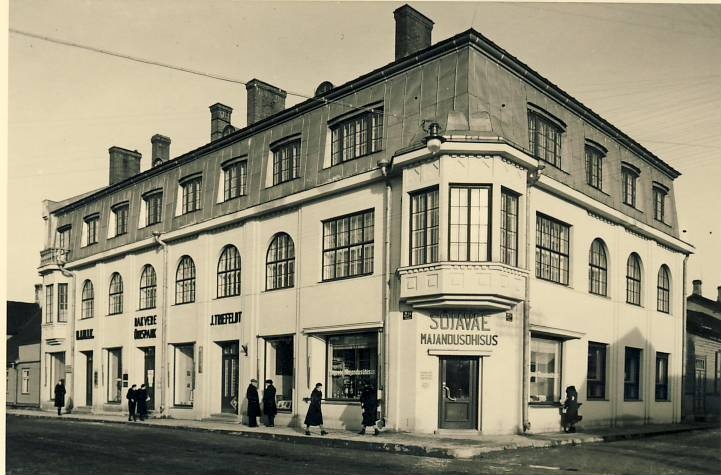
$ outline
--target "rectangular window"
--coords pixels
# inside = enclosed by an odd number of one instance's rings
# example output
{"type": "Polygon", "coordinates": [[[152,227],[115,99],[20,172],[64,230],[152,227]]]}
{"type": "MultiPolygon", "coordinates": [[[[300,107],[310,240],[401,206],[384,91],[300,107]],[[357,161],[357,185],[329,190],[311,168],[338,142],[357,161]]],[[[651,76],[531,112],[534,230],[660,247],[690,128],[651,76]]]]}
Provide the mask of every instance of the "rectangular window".
{"type": "Polygon", "coordinates": [[[417,265],[438,262],[439,218],[439,210],[438,189],[436,188],[411,194],[410,212],[411,216],[410,231],[410,265],[417,265]]]}
{"type": "Polygon", "coordinates": [[[241,196],[246,195],[247,169],[247,161],[238,161],[230,164],[223,168],[224,200],[225,201],[241,196]]]}
{"type": "Polygon", "coordinates": [[[655,388],[655,399],[658,401],[669,401],[668,386],[668,367],[669,355],[666,353],[656,352],[656,365],[655,388]]]}
{"type": "Polygon", "coordinates": [[[379,151],[382,145],[383,119],[383,108],[377,108],[363,114],[347,119],[335,124],[331,128],[332,140],[331,144],[332,156],[332,166],[337,164],[379,151]]]}
{"type": "Polygon", "coordinates": [[[71,240],[71,226],[65,226],[61,228],[58,228],[56,238],[56,243],[55,247],[59,249],[65,249],[65,250],[69,249],[71,240]]]}
{"type": "Polygon", "coordinates": [[[570,226],[554,219],[537,213],[536,232],[536,277],[565,285],[569,284],[569,244],[570,226]]]}
{"type": "Polygon", "coordinates": [[[294,140],[278,147],[273,150],[273,186],[282,183],[298,178],[299,174],[300,148],[301,144],[301,140],[294,140]]]}
{"type": "Polygon", "coordinates": [[[371,274],[373,270],[374,246],[374,209],[361,212],[323,222],[323,280],[332,280],[355,276],[371,274]]]}
{"type": "Polygon", "coordinates": [[[537,158],[553,165],[558,168],[561,168],[561,149],[563,129],[547,118],[536,112],[528,111],[529,143],[531,154],[537,158]]]}
{"type": "Polygon", "coordinates": [[[636,206],[636,186],[638,174],[634,171],[626,167],[622,168],[623,198],[623,202],[628,205],[635,208],[636,206]]]}
{"type": "Polygon", "coordinates": [[[605,399],[606,395],[606,362],[607,344],[589,342],[588,347],[587,389],[587,399],[605,399]]]}
{"type": "Polygon", "coordinates": [[[45,286],[46,293],[45,298],[45,323],[53,323],[53,307],[54,295],[53,284],[45,286]]]}
{"type": "Polygon", "coordinates": [[[586,145],[585,150],[586,180],[587,184],[597,189],[602,190],[603,170],[603,153],[599,150],[597,148],[586,145]]]}
{"type": "Polygon", "coordinates": [[[107,371],[108,379],[108,392],[107,399],[109,403],[122,403],[122,397],[123,382],[122,377],[122,349],[120,348],[107,349],[108,361],[107,371]]]}
{"type": "Polygon", "coordinates": [[[628,401],[635,401],[641,399],[640,388],[641,349],[629,347],[625,347],[624,378],[624,399],[628,401]]]}
{"type": "Polygon", "coordinates": [[[115,235],[119,236],[127,233],[128,214],[129,206],[125,204],[113,208],[113,212],[115,220],[115,235]]]}
{"type": "Polygon", "coordinates": [[[146,196],[144,198],[146,205],[146,226],[148,226],[161,222],[162,218],[162,212],[163,192],[157,192],[146,196]]]}
{"type": "Polygon", "coordinates": [[[67,322],[68,300],[68,284],[60,283],[58,286],[58,309],[57,322],[67,322]]]}
{"type": "Polygon", "coordinates": [[[293,336],[286,336],[266,339],[266,352],[265,379],[272,379],[276,389],[277,410],[290,412],[292,408],[293,380],[294,370],[294,353],[293,336]]]}
{"type": "Polygon", "coordinates": [[[28,369],[22,369],[21,386],[21,394],[25,394],[23,395],[29,394],[30,378],[30,370],[28,369]]]}
{"type": "Polygon", "coordinates": [[[665,222],[665,203],[667,192],[661,188],[655,187],[653,188],[654,202],[654,215],[656,221],[665,222]]]}
{"type": "Polygon", "coordinates": [[[193,407],[194,386],[195,382],[194,373],[194,344],[186,344],[182,345],[174,345],[174,406],[180,406],[193,407]]]}
{"type": "Polygon", "coordinates": [[[534,403],[554,403],[560,401],[561,395],[560,365],[561,361],[561,342],[557,340],[531,336],[530,383],[529,402],[534,403]]]}
{"type": "Polygon", "coordinates": [[[501,224],[500,229],[501,261],[505,264],[518,267],[518,195],[506,189],[502,189],[501,198],[501,224]]]}
{"type": "Polygon", "coordinates": [[[99,215],[94,215],[96,216],[89,217],[85,219],[86,235],[86,245],[94,244],[98,242],[98,231],[99,215]]]}
{"type": "Polygon", "coordinates": [[[198,176],[182,183],[182,214],[193,212],[201,208],[201,192],[202,178],[198,176]]]}
{"type": "Polygon", "coordinates": [[[368,332],[333,336],[329,336],[327,340],[328,350],[328,390],[327,398],[334,399],[358,400],[361,392],[366,384],[370,384],[377,388],[378,338],[378,332],[368,332]]]}
{"type": "Polygon", "coordinates": [[[450,186],[449,233],[449,261],[472,261],[477,262],[490,260],[489,244],[490,240],[490,187],[450,186]]]}

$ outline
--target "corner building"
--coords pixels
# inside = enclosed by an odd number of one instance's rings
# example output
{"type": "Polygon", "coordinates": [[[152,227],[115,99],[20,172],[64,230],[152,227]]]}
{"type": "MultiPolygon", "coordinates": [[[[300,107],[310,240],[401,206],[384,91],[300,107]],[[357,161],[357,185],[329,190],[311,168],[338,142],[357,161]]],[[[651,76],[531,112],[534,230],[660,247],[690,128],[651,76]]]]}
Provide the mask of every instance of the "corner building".
{"type": "Polygon", "coordinates": [[[45,202],[46,240],[39,269],[46,290],[42,339],[42,405],[50,407],[54,381],[65,376],[72,405],[79,411],[122,411],[127,385],[145,382],[151,387],[152,409],[161,416],[192,419],[212,418],[243,419],[248,379],[274,379],[281,413],[275,424],[301,424],[308,406],[304,400],[316,382],[324,383],[324,417],[328,426],[356,429],[361,421],[358,397],[366,382],[376,386],[388,428],[423,433],[464,430],[492,434],[559,429],[559,405],[567,385],[577,387],[586,426],[680,421],[685,258],[693,249],[679,239],[673,187],[678,171],[473,29],[431,45],[432,21],[407,5],[396,10],[396,61],[342,85],[320,84],[314,98],[286,110],[284,90],[255,79],[248,84],[248,125],[234,128],[230,106],[211,105],[211,142],[171,160],[168,137],[153,135],[152,168],[140,173],[140,154],[117,147],[110,148],[110,186],[59,202],[45,202]]]}

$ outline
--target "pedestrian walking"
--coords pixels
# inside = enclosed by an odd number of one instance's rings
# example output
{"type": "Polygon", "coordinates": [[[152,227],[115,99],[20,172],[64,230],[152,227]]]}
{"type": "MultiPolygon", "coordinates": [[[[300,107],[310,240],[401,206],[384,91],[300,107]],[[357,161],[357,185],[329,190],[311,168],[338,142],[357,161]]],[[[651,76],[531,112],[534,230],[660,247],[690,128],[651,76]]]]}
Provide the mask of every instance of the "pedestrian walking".
{"type": "Polygon", "coordinates": [[[64,384],[64,380],[60,379],[56,385],[54,389],[54,406],[57,407],[57,413],[60,417],[62,408],[65,404],[65,398],[66,390],[64,384]]]}
{"type": "Polygon", "coordinates": [[[267,379],[265,382],[265,388],[262,401],[263,403],[263,412],[267,419],[266,427],[274,427],[274,418],[277,413],[276,394],[276,390],[271,379],[267,379]]]}
{"type": "Polygon", "coordinates": [[[258,427],[257,418],[261,415],[258,391],[257,388],[258,383],[257,379],[251,379],[251,380],[246,392],[246,398],[248,401],[247,414],[249,421],[249,427],[258,427]]]}
{"type": "Polygon", "coordinates": [[[304,423],[306,427],[305,435],[311,435],[310,430],[310,426],[319,426],[321,431],[320,435],[325,435],[328,433],[324,430],[323,423],[323,419],[321,406],[322,396],[322,383],[317,383],[310,395],[310,404],[305,419],[304,423]]]}
{"type": "Polygon", "coordinates": [[[149,398],[146,386],[145,384],[141,384],[140,389],[136,392],[137,398],[137,407],[140,421],[144,421],[147,417],[148,410],[147,410],[149,398]]]}
{"type": "Polygon", "coordinates": [[[566,399],[563,405],[562,412],[562,424],[564,432],[576,433],[575,423],[582,421],[582,416],[578,415],[578,410],[581,403],[578,403],[578,394],[574,385],[566,388],[566,399]]]}
{"type": "Polygon", "coordinates": [[[134,383],[127,392],[126,397],[128,401],[128,411],[129,409],[128,421],[137,421],[136,404],[137,406],[137,393],[136,386],[134,383]]]}
{"type": "Polygon", "coordinates": [[[366,430],[366,427],[374,427],[374,434],[376,437],[379,433],[378,427],[376,427],[378,403],[377,392],[374,386],[370,384],[366,384],[360,396],[360,402],[363,410],[362,415],[362,427],[359,434],[365,434],[366,430]]]}

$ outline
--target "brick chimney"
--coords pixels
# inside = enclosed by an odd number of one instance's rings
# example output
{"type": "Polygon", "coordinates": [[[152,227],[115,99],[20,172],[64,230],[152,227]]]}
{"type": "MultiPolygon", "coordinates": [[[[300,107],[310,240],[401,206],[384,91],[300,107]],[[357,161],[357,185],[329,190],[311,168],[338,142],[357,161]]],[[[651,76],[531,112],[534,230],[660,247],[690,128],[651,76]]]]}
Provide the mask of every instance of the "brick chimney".
{"type": "Polygon", "coordinates": [[[431,35],[434,22],[407,4],[405,4],[394,11],[395,25],[395,59],[397,60],[413,54],[431,45],[431,35]]]}
{"type": "Polygon", "coordinates": [[[720,305],[721,303],[721,286],[718,286],[717,289],[717,301],[720,305]]]}
{"type": "Polygon", "coordinates": [[[247,125],[249,126],[281,111],[285,108],[285,101],[287,93],[283,90],[257,79],[253,79],[246,84],[247,96],[247,125]]]}
{"type": "Polygon", "coordinates": [[[171,139],[165,136],[158,134],[156,134],[151,137],[152,150],[152,154],[151,158],[152,162],[152,168],[169,160],[170,156],[170,149],[171,139]]]}
{"type": "Polygon", "coordinates": [[[227,134],[227,131],[231,131],[234,130],[231,124],[231,116],[233,109],[230,107],[220,103],[215,103],[209,107],[211,114],[211,141],[217,140],[227,134]]]}
{"type": "Polygon", "coordinates": [[[693,280],[692,284],[693,286],[693,295],[702,296],[702,281],[700,280],[693,280]]]}
{"type": "Polygon", "coordinates": [[[142,156],[139,152],[127,150],[113,145],[109,150],[109,185],[113,185],[130,177],[136,175],[140,172],[140,164],[142,156]]]}

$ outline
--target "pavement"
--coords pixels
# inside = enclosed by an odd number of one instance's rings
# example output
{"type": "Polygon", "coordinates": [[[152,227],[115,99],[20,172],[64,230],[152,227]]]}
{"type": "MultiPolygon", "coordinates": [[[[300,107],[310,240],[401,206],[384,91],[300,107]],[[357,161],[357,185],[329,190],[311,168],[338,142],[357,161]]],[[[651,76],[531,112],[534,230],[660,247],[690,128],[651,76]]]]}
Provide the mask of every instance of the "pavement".
{"type": "MultiPolygon", "coordinates": [[[[507,450],[564,446],[642,438],[708,429],[719,429],[719,423],[657,424],[591,429],[571,434],[561,432],[517,435],[454,435],[414,434],[391,431],[385,431],[374,437],[371,430],[365,435],[359,435],[355,431],[327,429],[328,434],[321,437],[316,427],[310,436],[306,436],[302,428],[276,426],[251,428],[233,421],[201,421],[166,418],[151,418],[141,422],[127,422],[127,415],[117,414],[82,414],[72,413],[59,416],[64,420],[102,423],[131,424],[138,426],[219,433],[265,440],[273,440],[326,447],[373,451],[448,459],[469,459],[482,457],[486,454],[507,450]]],[[[50,411],[6,408],[7,414],[19,417],[58,419],[57,413],[50,411]]]]}

